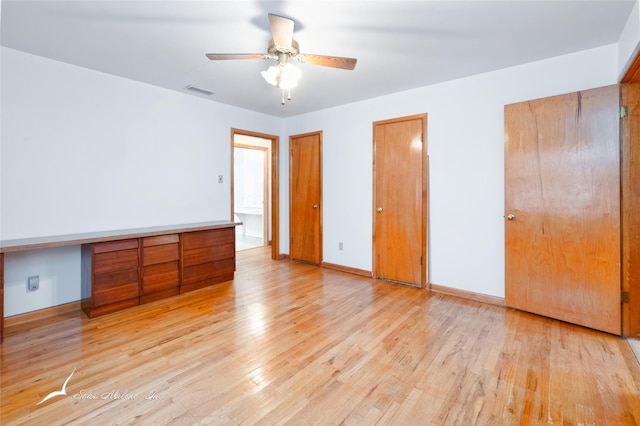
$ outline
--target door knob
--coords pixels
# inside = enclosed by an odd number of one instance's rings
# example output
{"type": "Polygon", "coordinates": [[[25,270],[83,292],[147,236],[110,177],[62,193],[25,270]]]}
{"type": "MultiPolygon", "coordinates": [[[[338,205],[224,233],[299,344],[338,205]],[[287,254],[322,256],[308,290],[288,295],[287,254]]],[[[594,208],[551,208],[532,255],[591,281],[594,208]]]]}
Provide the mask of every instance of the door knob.
{"type": "Polygon", "coordinates": [[[382,207],[378,207],[377,210],[378,213],[380,213],[384,210],[383,209],[382,207]]]}
{"type": "Polygon", "coordinates": [[[318,204],[314,204],[313,207],[315,209],[316,209],[320,206],[318,204]]]}
{"type": "Polygon", "coordinates": [[[507,214],[507,219],[511,221],[515,219],[515,215],[513,214],[509,214],[508,216],[507,214]]]}

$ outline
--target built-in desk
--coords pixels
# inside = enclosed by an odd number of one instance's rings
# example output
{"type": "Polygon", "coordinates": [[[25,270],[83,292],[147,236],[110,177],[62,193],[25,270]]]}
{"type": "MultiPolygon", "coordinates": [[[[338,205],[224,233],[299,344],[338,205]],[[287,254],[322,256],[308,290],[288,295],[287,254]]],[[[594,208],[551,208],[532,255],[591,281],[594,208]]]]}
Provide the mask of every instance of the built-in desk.
{"type": "Polygon", "coordinates": [[[215,221],[189,224],[153,227],[0,241],[0,341],[2,340],[4,325],[4,253],[74,245],[82,245],[81,260],[82,309],[90,317],[105,314],[139,304],[233,279],[235,268],[235,228],[242,222],[215,221]]]}

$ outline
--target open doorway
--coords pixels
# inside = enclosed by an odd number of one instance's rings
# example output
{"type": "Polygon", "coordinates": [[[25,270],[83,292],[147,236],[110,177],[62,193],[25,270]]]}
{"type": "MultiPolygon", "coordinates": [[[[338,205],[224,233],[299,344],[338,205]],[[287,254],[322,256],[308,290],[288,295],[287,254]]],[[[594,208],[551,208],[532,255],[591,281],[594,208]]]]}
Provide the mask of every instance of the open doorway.
{"type": "Polygon", "coordinates": [[[278,137],[233,129],[232,134],[233,169],[232,190],[232,219],[237,222],[242,222],[241,226],[236,227],[236,250],[242,250],[271,245],[273,259],[278,259],[278,205],[277,188],[278,182],[277,165],[278,137]]]}
{"type": "Polygon", "coordinates": [[[268,230],[267,221],[269,209],[268,202],[268,174],[267,147],[243,145],[234,142],[234,221],[242,222],[241,226],[236,226],[236,250],[242,250],[267,245],[268,239],[268,230]]]}

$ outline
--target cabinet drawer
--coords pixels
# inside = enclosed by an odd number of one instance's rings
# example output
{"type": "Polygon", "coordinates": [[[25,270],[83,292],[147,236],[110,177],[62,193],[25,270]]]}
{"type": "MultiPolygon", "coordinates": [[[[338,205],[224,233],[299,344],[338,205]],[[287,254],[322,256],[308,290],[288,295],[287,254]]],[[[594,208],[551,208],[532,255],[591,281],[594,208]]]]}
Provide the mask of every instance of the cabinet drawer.
{"type": "Polygon", "coordinates": [[[184,251],[183,256],[183,261],[185,266],[189,266],[225,259],[234,257],[234,246],[231,242],[227,244],[198,248],[184,251]]]}
{"type": "Polygon", "coordinates": [[[138,266],[138,250],[136,247],[135,249],[112,251],[102,253],[94,255],[93,263],[94,273],[98,274],[122,270],[137,268],[138,266]]]}
{"type": "Polygon", "coordinates": [[[97,307],[131,299],[138,299],[138,288],[137,284],[125,285],[101,291],[95,291],[93,299],[93,307],[97,307]]]}
{"type": "Polygon", "coordinates": [[[148,247],[167,244],[178,243],[179,241],[179,234],[171,234],[169,235],[164,235],[151,237],[147,237],[143,238],[143,244],[142,242],[143,247],[148,247]]]}
{"type": "Polygon", "coordinates": [[[228,243],[233,243],[235,236],[234,229],[230,228],[226,228],[224,229],[217,229],[205,231],[189,232],[183,234],[183,249],[187,250],[197,248],[228,243]]]}
{"type": "Polygon", "coordinates": [[[110,242],[98,243],[93,244],[93,252],[94,254],[124,250],[138,248],[138,239],[130,239],[128,240],[123,240],[110,242]]]}
{"type": "Polygon", "coordinates": [[[231,258],[197,265],[183,268],[182,284],[185,285],[192,284],[196,282],[210,280],[215,281],[215,278],[229,273],[233,274],[235,266],[235,262],[233,258],[231,258]]]}
{"type": "Polygon", "coordinates": [[[179,271],[178,262],[174,261],[145,267],[142,279],[142,294],[146,294],[171,288],[179,288],[179,271]]]}
{"type": "Polygon", "coordinates": [[[130,269],[132,270],[119,271],[95,275],[93,285],[93,306],[99,306],[138,297],[138,269],[130,269]]]}
{"type": "Polygon", "coordinates": [[[143,251],[142,257],[143,261],[143,265],[151,265],[166,262],[175,261],[179,259],[179,243],[171,243],[173,244],[158,245],[147,247],[143,247],[142,251],[143,251]]]}

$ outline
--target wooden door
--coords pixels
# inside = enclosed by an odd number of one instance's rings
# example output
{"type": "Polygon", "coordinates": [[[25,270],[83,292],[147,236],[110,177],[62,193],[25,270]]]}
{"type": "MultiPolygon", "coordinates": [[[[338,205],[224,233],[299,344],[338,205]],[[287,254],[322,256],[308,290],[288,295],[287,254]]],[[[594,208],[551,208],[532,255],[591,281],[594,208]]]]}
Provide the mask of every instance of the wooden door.
{"type": "MultiPolygon", "coordinates": [[[[622,289],[628,302],[622,305],[622,336],[640,338],[640,194],[640,145],[638,141],[640,137],[640,83],[636,82],[632,84],[621,84],[621,101],[626,106],[627,117],[622,120],[622,163],[621,167],[622,179],[622,289]]],[[[640,82],[640,75],[637,76],[640,82]]]]}
{"type": "Polygon", "coordinates": [[[620,334],[621,320],[620,289],[620,170],[619,91],[617,85],[509,105],[505,106],[505,198],[506,276],[505,301],[508,306],[615,334],[620,334]]]}
{"type": "Polygon", "coordinates": [[[321,155],[321,132],[316,132],[302,135],[292,136],[290,141],[290,255],[292,259],[316,264],[320,264],[322,260],[322,226],[321,219],[322,215],[321,155]]]}
{"type": "Polygon", "coordinates": [[[374,252],[373,267],[374,277],[419,286],[425,285],[426,276],[426,132],[426,115],[421,115],[374,123],[374,235],[373,242],[374,252]]]}

